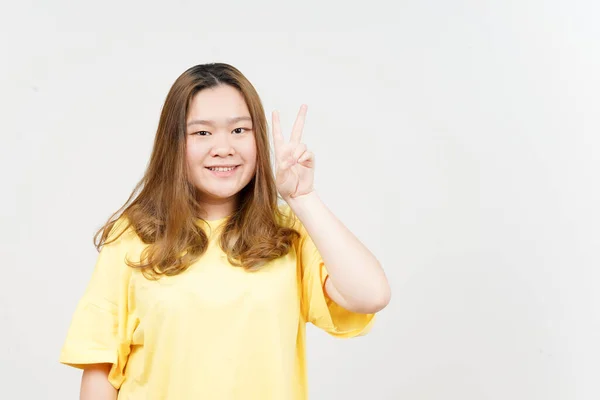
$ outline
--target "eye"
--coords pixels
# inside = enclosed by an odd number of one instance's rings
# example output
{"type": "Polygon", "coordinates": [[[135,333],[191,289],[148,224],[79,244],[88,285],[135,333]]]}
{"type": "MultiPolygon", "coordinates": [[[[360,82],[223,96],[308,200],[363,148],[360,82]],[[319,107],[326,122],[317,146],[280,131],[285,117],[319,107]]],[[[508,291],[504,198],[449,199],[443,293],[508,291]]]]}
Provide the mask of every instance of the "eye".
{"type": "Polygon", "coordinates": [[[238,134],[244,133],[241,131],[247,131],[251,129],[243,128],[237,128],[232,131],[232,132],[238,134]]]}
{"type": "Polygon", "coordinates": [[[204,131],[200,131],[192,133],[192,135],[205,136],[211,135],[210,134],[210,132],[204,131]]]}

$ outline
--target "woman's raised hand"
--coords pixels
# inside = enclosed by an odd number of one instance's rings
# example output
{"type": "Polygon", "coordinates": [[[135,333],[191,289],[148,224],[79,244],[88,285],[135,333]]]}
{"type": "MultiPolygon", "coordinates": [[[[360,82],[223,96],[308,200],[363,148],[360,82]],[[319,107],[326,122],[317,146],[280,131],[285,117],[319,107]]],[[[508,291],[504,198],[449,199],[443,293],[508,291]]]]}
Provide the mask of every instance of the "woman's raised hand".
{"type": "Polygon", "coordinates": [[[310,193],[314,190],[314,156],[301,141],[307,109],[307,105],[302,105],[293,127],[289,142],[286,142],[282,133],[278,111],[272,111],[273,127],[272,131],[276,163],[276,183],[277,189],[282,198],[286,201],[291,198],[295,198],[310,193]]]}

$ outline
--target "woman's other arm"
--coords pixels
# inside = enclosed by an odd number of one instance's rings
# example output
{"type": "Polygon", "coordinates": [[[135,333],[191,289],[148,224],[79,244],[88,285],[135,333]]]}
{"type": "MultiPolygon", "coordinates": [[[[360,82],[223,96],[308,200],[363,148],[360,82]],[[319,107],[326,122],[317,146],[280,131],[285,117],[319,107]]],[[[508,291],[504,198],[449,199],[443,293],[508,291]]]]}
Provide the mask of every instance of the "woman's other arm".
{"type": "Polygon", "coordinates": [[[94,364],[85,368],[82,377],[80,393],[80,400],[117,400],[117,391],[108,380],[108,375],[112,364],[94,364]]]}

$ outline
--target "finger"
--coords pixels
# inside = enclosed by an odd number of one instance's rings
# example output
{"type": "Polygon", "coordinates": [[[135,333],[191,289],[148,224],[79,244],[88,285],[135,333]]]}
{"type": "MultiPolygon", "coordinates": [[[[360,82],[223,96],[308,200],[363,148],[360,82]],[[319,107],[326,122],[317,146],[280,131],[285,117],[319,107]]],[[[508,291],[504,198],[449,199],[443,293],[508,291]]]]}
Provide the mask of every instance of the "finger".
{"type": "Polygon", "coordinates": [[[282,146],[284,139],[281,130],[280,120],[279,116],[279,112],[275,110],[272,114],[272,131],[274,148],[276,155],[282,146]]]}
{"type": "Polygon", "coordinates": [[[314,163],[314,153],[313,153],[309,151],[304,152],[302,155],[298,160],[298,164],[311,165],[314,163]]]}
{"type": "Polygon", "coordinates": [[[302,133],[304,128],[305,120],[308,106],[304,104],[301,107],[293,127],[290,141],[293,143],[300,143],[302,137],[302,133]]]}
{"type": "Polygon", "coordinates": [[[299,158],[306,152],[307,148],[306,144],[300,143],[301,144],[297,145],[293,152],[292,157],[291,157],[294,163],[299,162],[299,158]]]}

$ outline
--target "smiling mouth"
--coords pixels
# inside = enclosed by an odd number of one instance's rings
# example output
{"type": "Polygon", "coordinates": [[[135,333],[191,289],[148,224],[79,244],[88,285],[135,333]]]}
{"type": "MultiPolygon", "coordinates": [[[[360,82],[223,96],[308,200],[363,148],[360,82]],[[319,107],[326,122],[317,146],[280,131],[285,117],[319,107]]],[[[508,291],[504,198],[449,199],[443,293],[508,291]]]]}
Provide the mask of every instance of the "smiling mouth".
{"type": "Polygon", "coordinates": [[[228,172],[233,170],[238,167],[240,166],[238,164],[237,166],[219,167],[205,167],[211,171],[218,172],[228,172]]]}

